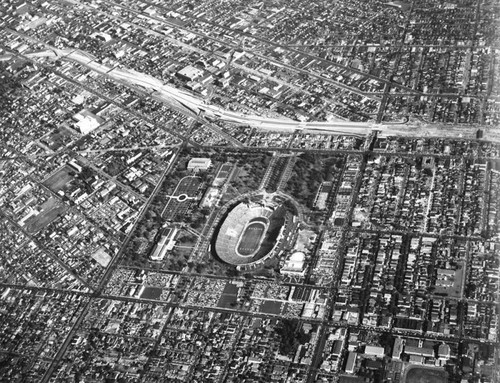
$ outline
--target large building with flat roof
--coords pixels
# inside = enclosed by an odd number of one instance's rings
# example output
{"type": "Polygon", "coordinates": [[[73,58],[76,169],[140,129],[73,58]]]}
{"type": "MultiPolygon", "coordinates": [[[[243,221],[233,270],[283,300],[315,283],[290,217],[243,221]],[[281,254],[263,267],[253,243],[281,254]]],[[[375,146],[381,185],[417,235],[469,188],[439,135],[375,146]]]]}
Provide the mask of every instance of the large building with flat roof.
{"type": "Polygon", "coordinates": [[[212,164],[212,163],[211,159],[207,158],[193,158],[188,162],[187,169],[190,170],[197,171],[201,170],[205,170],[209,169],[212,164]]]}
{"type": "Polygon", "coordinates": [[[175,237],[177,233],[178,229],[174,227],[175,228],[169,228],[165,229],[160,238],[159,242],[157,243],[151,256],[151,260],[156,261],[160,261],[164,259],[168,251],[172,250],[175,244],[175,237]]]}
{"type": "Polygon", "coordinates": [[[345,370],[346,373],[353,374],[355,370],[356,363],[357,357],[357,353],[351,351],[348,355],[345,370]]]}
{"type": "Polygon", "coordinates": [[[190,65],[188,65],[182,69],[177,72],[177,76],[183,80],[188,81],[192,81],[202,76],[204,72],[200,69],[194,67],[190,65]]]}
{"type": "Polygon", "coordinates": [[[385,354],[384,348],[379,346],[373,346],[367,345],[365,348],[365,355],[373,356],[382,358],[385,354]]]}

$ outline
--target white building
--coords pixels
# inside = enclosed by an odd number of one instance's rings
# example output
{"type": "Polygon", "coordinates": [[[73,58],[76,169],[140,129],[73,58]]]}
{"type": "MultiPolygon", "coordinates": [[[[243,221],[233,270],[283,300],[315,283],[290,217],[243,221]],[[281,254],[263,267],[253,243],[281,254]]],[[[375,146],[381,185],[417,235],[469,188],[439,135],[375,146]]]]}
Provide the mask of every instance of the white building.
{"type": "Polygon", "coordinates": [[[104,121],[102,118],[97,116],[86,109],[84,109],[79,112],[72,117],[76,121],[76,125],[82,134],[87,134],[92,131],[99,127],[104,121]]]}
{"type": "Polygon", "coordinates": [[[212,166],[212,162],[211,159],[207,158],[192,158],[189,162],[187,166],[187,169],[197,171],[202,170],[206,170],[212,166]]]}
{"type": "Polygon", "coordinates": [[[298,274],[302,275],[304,273],[304,269],[305,255],[303,252],[296,252],[291,255],[289,259],[287,259],[282,269],[281,270],[282,273],[287,274],[298,274]]]}
{"type": "Polygon", "coordinates": [[[175,237],[178,231],[178,228],[167,228],[161,237],[159,242],[156,245],[152,255],[151,256],[151,260],[155,261],[159,261],[163,260],[167,252],[172,250],[175,244],[175,237]]]}
{"type": "Polygon", "coordinates": [[[203,70],[194,67],[190,65],[189,65],[177,72],[177,75],[181,78],[187,81],[192,81],[199,77],[203,75],[203,70]]]}
{"type": "Polygon", "coordinates": [[[368,344],[365,348],[365,355],[373,356],[381,358],[384,356],[385,352],[384,353],[384,348],[379,346],[368,346],[368,344]]]}
{"type": "Polygon", "coordinates": [[[349,352],[346,365],[345,372],[351,374],[353,374],[355,371],[357,357],[357,353],[353,352],[349,352]]]}

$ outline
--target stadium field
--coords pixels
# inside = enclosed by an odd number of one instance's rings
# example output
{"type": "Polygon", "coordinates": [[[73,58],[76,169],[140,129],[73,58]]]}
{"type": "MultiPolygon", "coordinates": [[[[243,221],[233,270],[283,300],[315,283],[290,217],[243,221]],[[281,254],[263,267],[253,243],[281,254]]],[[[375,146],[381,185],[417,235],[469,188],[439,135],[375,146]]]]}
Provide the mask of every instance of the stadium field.
{"type": "Polygon", "coordinates": [[[255,253],[258,249],[265,231],[266,227],[263,223],[259,222],[254,222],[249,224],[242,235],[241,239],[237,247],[237,252],[242,256],[249,256],[255,253]]]}
{"type": "Polygon", "coordinates": [[[277,243],[280,234],[285,223],[286,207],[279,205],[274,205],[266,206],[256,203],[240,202],[232,208],[222,220],[220,225],[214,233],[213,242],[213,255],[223,262],[236,266],[252,264],[257,262],[269,254],[277,243]]]}

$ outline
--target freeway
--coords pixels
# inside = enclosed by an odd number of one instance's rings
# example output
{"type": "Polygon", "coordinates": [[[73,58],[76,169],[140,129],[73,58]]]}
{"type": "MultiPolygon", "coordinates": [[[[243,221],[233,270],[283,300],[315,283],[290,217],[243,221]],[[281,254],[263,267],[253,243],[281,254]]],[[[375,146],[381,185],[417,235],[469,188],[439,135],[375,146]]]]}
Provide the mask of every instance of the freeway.
{"type": "MultiPolygon", "coordinates": [[[[120,104],[98,91],[81,82],[77,81],[70,77],[46,64],[41,63],[34,59],[38,57],[50,57],[54,58],[58,57],[62,54],[75,59],[76,61],[84,65],[92,60],[89,54],[72,49],[62,50],[52,47],[47,44],[43,45],[48,48],[44,51],[34,53],[20,54],[3,45],[1,47],[6,51],[17,57],[30,61],[52,72],[57,76],[93,94],[110,103],[119,107],[134,116],[151,124],[156,126],[160,129],[166,130],[170,134],[183,141],[188,140],[188,138],[174,130],[165,128],[150,118],[130,108],[120,104]],[[76,58],[77,58],[81,61],[77,61],[76,58]]],[[[102,71],[98,72],[107,75],[101,64],[94,63],[90,69],[98,68],[102,71]]],[[[31,41],[41,43],[37,39],[27,38],[31,41]]],[[[190,144],[198,147],[198,144],[190,141],[190,144]]],[[[12,32],[20,36],[26,36],[13,31],[12,32]]]]}
{"type": "MultiPolygon", "coordinates": [[[[466,138],[471,139],[475,138],[478,127],[471,127],[448,125],[422,124],[415,125],[405,124],[386,125],[369,122],[333,121],[328,122],[314,121],[305,122],[282,118],[267,117],[226,110],[218,106],[210,104],[188,92],[163,83],[154,77],[130,69],[119,67],[111,67],[98,63],[92,55],[77,49],[60,49],[52,47],[46,50],[45,56],[52,57],[59,57],[77,62],[98,73],[104,74],[109,78],[133,87],[138,86],[154,93],[155,98],[167,104],[182,108],[199,116],[204,115],[208,119],[217,119],[230,123],[248,126],[263,130],[281,131],[285,132],[306,131],[314,133],[325,133],[363,137],[374,131],[378,131],[380,137],[395,136],[424,137],[466,138]]],[[[486,127],[482,127],[489,140],[499,142],[500,134],[486,127]]],[[[35,52],[32,57],[42,57],[44,52],[35,52]]]]}
{"type": "MultiPolygon", "coordinates": [[[[307,122],[292,120],[288,118],[277,118],[267,117],[226,110],[215,105],[210,104],[188,92],[163,83],[154,77],[129,69],[117,67],[111,68],[96,62],[89,54],[74,50],[61,50],[54,48],[53,51],[60,55],[78,62],[99,73],[104,73],[109,77],[122,82],[154,91],[157,98],[168,104],[176,103],[199,115],[204,115],[208,118],[216,118],[223,121],[252,127],[263,130],[284,131],[309,131],[315,133],[332,133],[336,134],[362,137],[374,131],[378,131],[380,137],[388,136],[431,137],[443,137],[452,139],[461,138],[475,139],[478,126],[465,126],[426,124],[378,124],[371,122],[332,121],[311,121],[307,122]]],[[[492,128],[483,127],[484,131],[484,136],[488,135],[488,139],[496,142],[500,141],[500,135],[492,128]]]]}
{"type": "MultiPolygon", "coordinates": [[[[323,63],[384,83],[390,82],[389,80],[346,66],[335,61],[331,61],[303,51],[290,48],[288,45],[284,45],[277,42],[271,41],[250,33],[233,29],[207,19],[202,16],[195,16],[176,10],[185,17],[202,24],[208,25],[217,30],[225,30],[232,33],[237,32],[242,38],[252,40],[261,46],[267,49],[274,49],[278,48],[289,52],[293,54],[298,54],[323,63]]],[[[110,0],[105,0],[105,2],[115,7],[119,7],[137,15],[160,22],[173,28],[179,29],[197,35],[202,38],[211,40],[223,46],[235,49],[245,49],[237,43],[237,45],[219,37],[215,37],[209,34],[184,26],[169,21],[163,17],[154,16],[138,10],[127,5],[110,0]]],[[[366,94],[355,88],[331,78],[327,78],[316,72],[286,64],[281,60],[276,60],[269,55],[264,55],[253,49],[250,53],[268,62],[274,62],[281,66],[297,72],[304,73],[312,77],[331,83],[340,88],[365,96],[366,94]]],[[[143,2],[153,7],[157,7],[165,12],[173,10],[168,7],[144,0],[143,2]]],[[[398,83],[391,83],[396,87],[421,95],[421,93],[398,83]]]]}
{"type": "Polygon", "coordinates": [[[364,136],[372,131],[372,123],[340,121],[336,122],[305,122],[297,121],[286,118],[272,118],[245,114],[226,110],[215,105],[208,104],[203,100],[185,91],[163,83],[159,80],[151,76],[127,68],[106,66],[97,62],[95,57],[78,49],[60,49],[53,47],[43,52],[39,52],[25,55],[31,58],[38,58],[43,56],[55,58],[62,58],[77,62],[98,73],[103,74],[117,81],[140,87],[154,92],[155,97],[168,104],[176,103],[198,114],[204,113],[207,117],[220,119],[227,122],[250,126],[261,129],[290,131],[301,130],[313,130],[333,132],[344,135],[364,136]]]}

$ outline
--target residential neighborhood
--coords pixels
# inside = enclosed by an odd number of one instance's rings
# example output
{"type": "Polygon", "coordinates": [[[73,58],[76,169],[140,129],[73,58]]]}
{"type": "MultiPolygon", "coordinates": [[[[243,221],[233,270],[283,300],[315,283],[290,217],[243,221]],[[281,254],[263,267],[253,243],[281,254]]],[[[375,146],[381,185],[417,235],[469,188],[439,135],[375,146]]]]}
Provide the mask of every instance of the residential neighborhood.
{"type": "Polygon", "coordinates": [[[499,383],[500,220],[500,108],[498,4],[494,0],[320,1],[64,0],[4,0],[0,10],[0,382],[134,382],[474,383],[499,383]]]}

